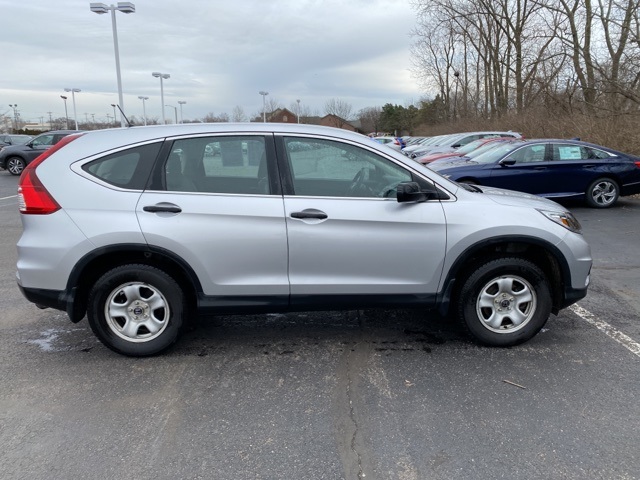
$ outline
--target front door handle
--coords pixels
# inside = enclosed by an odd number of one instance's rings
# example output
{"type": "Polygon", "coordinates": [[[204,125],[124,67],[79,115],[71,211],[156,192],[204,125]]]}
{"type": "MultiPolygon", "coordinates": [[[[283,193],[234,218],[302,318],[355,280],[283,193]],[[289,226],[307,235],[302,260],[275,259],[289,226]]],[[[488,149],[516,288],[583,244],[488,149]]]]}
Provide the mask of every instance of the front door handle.
{"type": "Polygon", "coordinates": [[[182,211],[181,208],[176,205],[167,203],[162,203],[160,204],[152,205],[143,207],[143,211],[147,212],[156,213],[179,213],[182,211]]]}
{"type": "Polygon", "coordinates": [[[325,212],[315,209],[306,209],[300,212],[293,212],[290,216],[297,219],[318,219],[323,220],[329,217],[325,212]]]}

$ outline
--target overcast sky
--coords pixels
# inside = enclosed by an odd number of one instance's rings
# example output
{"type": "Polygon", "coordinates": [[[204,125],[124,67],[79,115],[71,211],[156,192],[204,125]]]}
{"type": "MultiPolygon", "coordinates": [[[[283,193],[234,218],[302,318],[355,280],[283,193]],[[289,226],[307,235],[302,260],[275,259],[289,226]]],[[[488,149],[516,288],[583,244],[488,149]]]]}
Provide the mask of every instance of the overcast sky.
{"type": "MultiPolygon", "coordinates": [[[[186,101],[183,110],[184,120],[201,118],[211,112],[232,114],[234,107],[240,106],[248,117],[262,111],[261,90],[269,92],[269,97],[289,109],[297,100],[313,114],[324,114],[325,101],[336,98],[351,104],[353,115],[362,108],[391,103],[405,105],[422,97],[417,82],[410,74],[409,48],[416,15],[408,0],[134,0],[137,12],[130,14],[116,13],[125,113],[141,117],[143,109],[138,96],[146,96],[147,117],[161,118],[160,81],[151,75],[155,70],[172,76],[163,82],[165,103],[179,108],[178,101],[186,101]]],[[[0,35],[0,113],[13,114],[8,104],[17,104],[22,120],[34,120],[64,117],[64,103],[59,95],[68,95],[69,117],[73,115],[71,97],[63,88],[79,88],[83,92],[75,94],[79,120],[93,114],[97,120],[113,114],[112,103],[118,103],[114,48],[110,14],[98,15],[89,11],[89,0],[0,0],[2,27],[0,35]]],[[[167,117],[174,118],[174,109],[166,108],[167,117]]]]}

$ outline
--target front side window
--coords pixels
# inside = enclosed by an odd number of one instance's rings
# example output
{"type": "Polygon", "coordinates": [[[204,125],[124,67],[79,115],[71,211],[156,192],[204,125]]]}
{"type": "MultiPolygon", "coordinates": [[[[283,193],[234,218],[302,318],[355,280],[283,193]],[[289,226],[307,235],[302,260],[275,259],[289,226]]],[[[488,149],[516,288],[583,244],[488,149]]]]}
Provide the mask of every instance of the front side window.
{"type": "Polygon", "coordinates": [[[219,137],[201,137],[177,140],[173,144],[164,169],[166,190],[194,192],[244,194],[268,194],[270,190],[264,136],[235,136],[219,137]]]}
{"type": "Polygon", "coordinates": [[[53,134],[49,135],[42,135],[37,137],[32,141],[32,145],[35,146],[49,146],[53,144],[54,136],[53,134]]]}
{"type": "Polygon", "coordinates": [[[387,159],[367,150],[348,144],[328,140],[287,137],[284,143],[292,174],[293,187],[296,195],[340,197],[366,197],[381,198],[395,196],[395,189],[400,182],[411,181],[412,177],[410,172],[387,159]]]}
{"type": "Polygon", "coordinates": [[[517,150],[507,157],[508,160],[515,160],[516,164],[539,162],[545,161],[545,156],[546,144],[538,144],[536,145],[531,145],[523,147],[517,150]]]}

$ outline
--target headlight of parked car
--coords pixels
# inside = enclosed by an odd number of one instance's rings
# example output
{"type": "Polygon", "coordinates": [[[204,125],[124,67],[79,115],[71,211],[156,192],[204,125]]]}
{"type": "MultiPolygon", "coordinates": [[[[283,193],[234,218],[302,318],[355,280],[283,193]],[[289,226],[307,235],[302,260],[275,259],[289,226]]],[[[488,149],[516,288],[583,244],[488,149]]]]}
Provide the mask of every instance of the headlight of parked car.
{"type": "Polygon", "coordinates": [[[550,220],[564,227],[573,232],[577,233],[581,233],[582,229],[580,224],[578,220],[569,212],[561,212],[553,211],[537,210],[545,216],[550,220]]]}

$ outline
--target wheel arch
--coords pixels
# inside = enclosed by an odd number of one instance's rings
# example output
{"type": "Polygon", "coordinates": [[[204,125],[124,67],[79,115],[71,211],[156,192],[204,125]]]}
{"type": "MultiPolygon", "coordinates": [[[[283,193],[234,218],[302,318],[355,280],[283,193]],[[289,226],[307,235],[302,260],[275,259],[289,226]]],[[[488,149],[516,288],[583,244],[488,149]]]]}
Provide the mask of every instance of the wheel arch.
{"type": "Polygon", "coordinates": [[[142,264],[152,266],[161,270],[170,275],[183,288],[188,310],[194,310],[196,305],[197,293],[202,291],[202,287],[197,276],[191,267],[181,258],[167,250],[157,247],[135,244],[119,244],[97,249],[87,254],[76,264],[69,277],[66,290],[69,295],[67,299],[67,313],[72,322],[77,323],[85,316],[89,294],[92,287],[103,274],[116,267],[128,264],[142,264]]]}
{"type": "Polygon", "coordinates": [[[564,285],[570,285],[571,273],[568,263],[559,249],[549,242],[533,237],[512,235],[487,239],[470,246],[458,257],[446,275],[438,302],[439,310],[442,315],[447,314],[452,303],[456,301],[462,283],[460,279],[464,278],[480,265],[488,260],[507,256],[518,257],[528,260],[538,266],[549,280],[553,303],[552,310],[555,314],[563,307],[564,285]]]}

